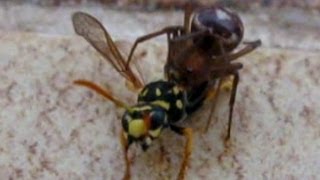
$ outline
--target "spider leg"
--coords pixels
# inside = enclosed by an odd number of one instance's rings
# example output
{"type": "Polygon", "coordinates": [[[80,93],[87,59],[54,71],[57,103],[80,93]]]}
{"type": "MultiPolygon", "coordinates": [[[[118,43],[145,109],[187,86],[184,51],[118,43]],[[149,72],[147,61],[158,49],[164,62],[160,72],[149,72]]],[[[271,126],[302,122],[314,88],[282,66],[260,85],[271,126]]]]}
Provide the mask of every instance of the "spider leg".
{"type": "Polygon", "coordinates": [[[140,36],[142,37],[137,38],[132,47],[129,54],[128,59],[126,63],[126,68],[127,70],[132,59],[133,54],[138,44],[143,42],[145,41],[164,34],[169,34],[171,32],[175,32],[180,30],[184,28],[180,26],[170,26],[160,30],[146,35],[140,36]]]}
{"type": "Polygon", "coordinates": [[[193,132],[191,128],[186,128],[170,125],[172,126],[170,126],[173,131],[179,134],[184,136],[186,139],[186,143],[184,149],[184,153],[181,166],[180,165],[180,169],[177,180],[184,180],[185,178],[186,170],[189,163],[191,153],[192,153],[193,136],[193,132]]]}
{"type": "Polygon", "coordinates": [[[221,87],[222,85],[222,81],[223,83],[222,79],[220,79],[218,84],[217,88],[214,89],[209,91],[207,97],[207,99],[211,101],[210,113],[208,117],[206,125],[204,130],[205,134],[208,130],[212,120],[213,113],[215,109],[217,101],[217,97],[219,96],[221,87]]]}
{"type": "MultiPolygon", "coordinates": [[[[217,101],[217,99],[220,93],[220,90],[229,89],[230,87],[231,91],[231,95],[229,105],[230,106],[228,124],[228,136],[230,136],[231,128],[232,116],[233,108],[235,100],[236,90],[239,80],[239,76],[237,71],[242,68],[242,64],[240,63],[236,63],[232,64],[224,64],[219,67],[214,67],[213,69],[213,73],[211,74],[216,74],[219,79],[219,84],[218,82],[217,88],[214,89],[209,91],[207,95],[207,100],[209,100],[212,102],[210,110],[210,112],[204,132],[207,132],[210,126],[212,119],[213,112],[214,112],[217,101]],[[231,84],[231,89],[230,86],[230,80],[225,78],[229,78],[229,76],[234,76],[234,77],[231,84]]],[[[229,139],[230,137],[226,138],[229,139]]]]}
{"type": "Polygon", "coordinates": [[[191,39],[191,40],[198,37],[202,35],[204,35],[208,33],[208,30],[201,30],[194,32],[190,32],[190,33],[179,36],[173,39],[172,42],[177,42],[189,40],[191,39]]]}
{"type": "Polygon", "coordinates": [[[216,57],[215,58],[219,60],[227,59],[228,61],[232,61],[238,59],[238,58],[247,54],[251,52],[257,48],[257,47],[261,46],[261,40],[255,40],[257,41],[245,42],[244,43],[246,46],[242,49],[241,49],[238,51],[232,54],[227,54],[216,57]]]}
{"type": "Polygon", "coordinates": [[[229,102],[229,113],[228,126],[228,130],[226,138],[226,141],[229,141],[231,136],[232,117],[233,111],[236,95],[237,88],[239,81],[239,73],[236,71],[234,71],[233,74],[234,78],[233,81],[231,94],[229,102]]]}

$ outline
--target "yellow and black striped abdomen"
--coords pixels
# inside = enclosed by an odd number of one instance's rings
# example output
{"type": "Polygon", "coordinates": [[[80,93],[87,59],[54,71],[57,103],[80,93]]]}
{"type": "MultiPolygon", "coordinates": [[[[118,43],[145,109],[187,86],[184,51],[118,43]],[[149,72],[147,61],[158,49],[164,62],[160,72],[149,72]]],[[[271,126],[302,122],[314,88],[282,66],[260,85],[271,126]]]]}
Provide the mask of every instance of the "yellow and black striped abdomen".
{"type": "Polygon", "coordinates": [[[175,84],[167,81],[163,81],[162,80],[154,82],[153,82],[145,86],[143,90],[140,93],[138,97],[138,103],[150,103],[154,105],[157,105],[163,108],[167,111],[168,119],[171,123],[177,122],[178,121],[182,119],[185,115],[185,92],[175,84]]]}

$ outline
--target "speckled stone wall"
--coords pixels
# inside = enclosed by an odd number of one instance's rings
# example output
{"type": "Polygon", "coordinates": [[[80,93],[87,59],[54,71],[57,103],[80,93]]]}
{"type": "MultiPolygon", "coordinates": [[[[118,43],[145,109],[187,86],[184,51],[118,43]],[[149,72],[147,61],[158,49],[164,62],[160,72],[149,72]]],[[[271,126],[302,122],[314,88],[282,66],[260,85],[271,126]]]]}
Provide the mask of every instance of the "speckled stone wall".
{"type": "MultiPolygon", "coordinates": [[[[162,26],[166,16],[171,24],[182,17],[180,13],[169,13],[161,16],[161,11],[151,22],[152,14],[120,12],[96,7],[82,7],[58,9],[45,9],[36,7],[16,5],[0,8],[0,153],[0,179],[121,179],[124,171],[124,164],[118,135],[121,127],[120,120],[123,111],[95,93],[71,83],[77,79],[91,80],[106,87],[128,104],[135,104],[136,94],[127,89],[124,81],[88,43],[73,33],[69,17],[72,11],[80,9],[94,13],[105,23],[117,40],[126,37],[119,45],[124,49],[130,46],[136,36],[162,26]],[[120,24],[116,21],[126,17],[131,20],[120,24]],[[38,12],[38,19],[34,16],[31,12],[38,12]],[[55,20],[58,14],[60,21],[55,20]]],[[[264,44],[260,49],[238,60],[244,64],[235,105],[231,144],[227,153],[222,140],[226,133],[229,92],[223,92],[218,100],[213,122],[208,132],[203,134],[203,129],[206,123],[210,107],[207,103],[201,110],[188,119],[184,125],[194,129],[194,144],[186,179],[319,179],[320,159],[320,134],[319,111],[320,57],[317,24],[309,21],[318,22],[314,15],[306,14],[308,21],[288,21],[289,18],[273,18],[267,11],[261,15],[247,14],[243,16],[247,30],[245,39],[261,38],[264,44]],[[290,26],[284,26],[288,22],[290,26]]],[[[171,131],[165,131],[160,139],[145,154],[137,147],[130,148],[130,156],[132,160],[132,179],[176,179],[185,140],[171,131]]],[[[160,39],[142,45],[137,52],[138,63],[142,64],[143,74],[148,82],[161,78],[166,52],[165,42],[160,39]]]]}
{"type": "MultiPolygon", "coordinates": [[[[6,33],[2,32],[0,36],[1,55],[0,92],[1,98],[0,121],[0,157],[1,177],[20,179],[119,179],[123,172],[123,163],[118,135],[122,110],[116,109],[114,105],[92,92],[72,84],[73,80],[83,78],[102,84],[107,84],[109,88],[125,101],[134,104],[135,96],[126,89],[123,81],[108,64],[99,57],[88,44],[78,37],[61,38],[24,34],[6,33]]],[[[206,134],[202,133],[208,114],[206,108],[189,119],[186,125],[194,128],[195,132],[193,153],[187,179],[271,179],[317,179],[319,166],[320,126],[317,118],[320,114],[316,107],[319,107],[319,53],[307,53],[303,51],[260,48],[257,52],[241,59],[245,66],[241,73],[241,78],[235,107],[231,153],[224,154],[222,138],[225,134],[227,118],[227,93],[222,94],[219,100],[214,122],[206,134]]],[[[172,132],[164,132],[161,139],[145,154],[137,148],[131,148],[133,179],[172,179],[176,176],[183,148],[183,139],[172,132]]],[[[149,45],[147,49],[148,61],[152,61],[145,72],[161,77],[161,68],[163,61],[156,61],[154,54],[163,53],[163,47],[149,45]]]]}

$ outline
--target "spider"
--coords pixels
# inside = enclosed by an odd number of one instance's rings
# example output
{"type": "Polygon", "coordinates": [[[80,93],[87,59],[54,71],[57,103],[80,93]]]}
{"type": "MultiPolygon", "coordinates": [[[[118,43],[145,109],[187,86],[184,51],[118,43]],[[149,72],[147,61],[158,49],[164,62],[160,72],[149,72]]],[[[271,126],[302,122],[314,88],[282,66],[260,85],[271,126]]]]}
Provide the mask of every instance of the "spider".
{"type": "Polygon", "coordinates": [[[198,88],[205,85],[207,88],[203,91],[212,101],[211,109],[206,126],[205,131],[207,131],[211,121],[211,117],[214,110],[217,99],[221,89],[231,89],[231,95],[229,101],[229,110],[228,127],[226,140],[229,140],[231,136],[231,130],[233,109],[236,97],[237,88],[239,81],[239,71],[244,66],[235,60],[251,52],[261,45],[261,41],[257,40],[249,42],[244,42],[245,47],[235,52],[235,50],[239,45],[242,40],[244,32],[244,26],[238,14],[222,6],[202,7],[195,8],[192,3],[187,3],[184,15],[184,24],[176,26],[169,26],[155,32],[139,37],[133,45],[127,60],[126,67],[128,68],[135,50],[138,44],[166,33],[168,45],[168,51],[167,60],[164,69],[165,75],[169,81],[177,83],[181,85],[188,91],[190,96],[195,93],[198,88]]]}

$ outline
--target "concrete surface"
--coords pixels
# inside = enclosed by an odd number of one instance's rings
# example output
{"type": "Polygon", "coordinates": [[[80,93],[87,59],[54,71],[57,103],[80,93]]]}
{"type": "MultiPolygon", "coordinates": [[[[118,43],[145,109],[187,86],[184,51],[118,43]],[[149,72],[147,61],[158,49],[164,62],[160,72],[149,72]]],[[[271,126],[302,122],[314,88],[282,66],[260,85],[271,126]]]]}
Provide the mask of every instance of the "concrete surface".
{"type": "MultiPolygon", "coordinates": [[[[124,164],[118,136],[121,127],[120,118],[123,111],[93,92],[73,85],[72,80],[83,78],[105,85],[124,101],[134,105],[136,94],[126,89],[122,78],[82,39],[73,34],[69,18],[71,12],[79,9],[88,11],[102,19],[115,39],[125,38],[131,43],[137,36],[161,27],[165,23],[173,24],[180,21],[181,13],[137,13],[121,12],[95,7],[80,7],[53,9],[41,9],[36,6],[16,6],[0,7],[0,137],[0,176],[4,179],[122,179],[124,164]]],[[[245,39],[262,38],[264,45],[259,50],[241,59],[244,65],[235,106],[231,151],[225,155],[222,139],[226,132],[228,93],[222,94],[218,102],[218,107],[214,116],[215,120],[208,133],[203,134],[202,130],[207,120],[208,106],[206,106],[187,121],[186,126],[193,127],[195,131],[193,152],[186,179],[319,179],[320,159],[320,145],[319,100],[320,68],[319,37],[317,21],[313,14],[306,14],[302,17],[310,20],[302,25],[303,21],[292,20],[263,10],[258,15],[247,13],[243,14],[247,30],[245,39]],[[292,22],[288,27],[285,22],[292,22]]],[[[131,148],[130,155],[132,159],[132,179],[175,179],[180,162],[184,139],[167,130],[159,141],[145,154],[138,148],[131,148]]],[[[166,48],[163,39],[145,44],[137,51],[147,82],[162,77],[162,68],[165,61],[166,48]]]]}

